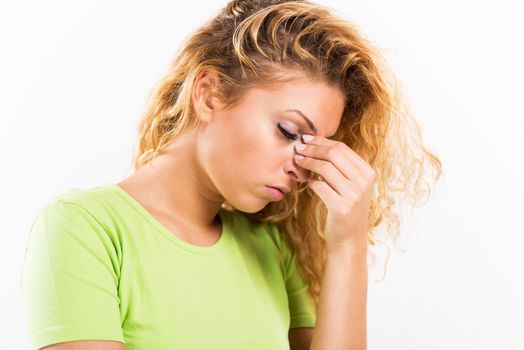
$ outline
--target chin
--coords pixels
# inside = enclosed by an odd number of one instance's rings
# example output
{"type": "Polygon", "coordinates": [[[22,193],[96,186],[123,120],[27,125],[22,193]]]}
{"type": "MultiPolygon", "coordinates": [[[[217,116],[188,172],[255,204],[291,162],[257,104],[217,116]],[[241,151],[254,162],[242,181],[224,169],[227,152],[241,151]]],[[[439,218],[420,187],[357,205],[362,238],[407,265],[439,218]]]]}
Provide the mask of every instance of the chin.
{"type": "Polygon", "coordinates": [[[250,214],[256,213],[260,211],[266,207],[269,202],[270,201],[261,201],[259,200],[255,203],[252,202],[248,203],[243,203],[231,202],[226,200],[222,205],[222,208],[229,209],[233,209],[233,210],[242,212],[250,214]]]}

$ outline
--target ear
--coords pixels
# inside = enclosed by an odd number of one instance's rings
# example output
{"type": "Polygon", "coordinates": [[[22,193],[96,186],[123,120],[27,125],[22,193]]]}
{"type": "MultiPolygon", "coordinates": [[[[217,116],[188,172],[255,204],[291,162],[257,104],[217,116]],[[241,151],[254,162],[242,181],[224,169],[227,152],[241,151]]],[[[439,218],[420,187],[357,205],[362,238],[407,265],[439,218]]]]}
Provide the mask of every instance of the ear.
{"type": "Polygon", "coordinates": [[[212,118],[215,111],[221,107],[218,97],[216,95],[216,91],[219,86],[219,80],[217,75],[213,72],[206,70],[199,73],[195,79],[191,95],[192,103],[196,113],[196,117],[202,121],[209,122],[212,118]]]}

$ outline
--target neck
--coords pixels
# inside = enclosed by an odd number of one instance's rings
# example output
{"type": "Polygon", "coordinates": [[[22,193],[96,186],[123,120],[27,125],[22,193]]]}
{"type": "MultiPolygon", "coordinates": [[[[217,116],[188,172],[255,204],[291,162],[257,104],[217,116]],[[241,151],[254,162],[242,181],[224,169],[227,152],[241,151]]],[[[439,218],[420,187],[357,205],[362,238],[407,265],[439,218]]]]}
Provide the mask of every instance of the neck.
{"type": "Polygon", "coordinates": [[[134,188],[135,192],[141,201],[152,210],[160,215],[172,218],[189,228],[207,231],[212,227],[217,226],[215,218],[224,200],[210,179],[198,160],[196,142],[196,134],[187,132],[178,136],[168,145],[150,162],[139,169],[132,175],[123,181],[125,185],[134,188]]]}

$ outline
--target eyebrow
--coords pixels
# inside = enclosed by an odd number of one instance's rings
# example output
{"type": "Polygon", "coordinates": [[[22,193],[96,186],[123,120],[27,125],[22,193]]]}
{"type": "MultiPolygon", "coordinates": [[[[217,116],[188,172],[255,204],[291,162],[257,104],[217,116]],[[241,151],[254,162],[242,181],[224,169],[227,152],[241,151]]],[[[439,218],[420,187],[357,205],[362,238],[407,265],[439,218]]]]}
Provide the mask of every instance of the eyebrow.
{"type": "MultiPolygon", "coordinates": [[[[314,124],[310,119],[306,117],[304,113],[297,109],[287,109],[286,112],[294,112],[301,116],[306,122],[308,125],[313,131],[316,134],[318,131],[314,124]]],[[[332,135],[327,137],[328,138],[334,137],[336,135],[332,135]]]]}

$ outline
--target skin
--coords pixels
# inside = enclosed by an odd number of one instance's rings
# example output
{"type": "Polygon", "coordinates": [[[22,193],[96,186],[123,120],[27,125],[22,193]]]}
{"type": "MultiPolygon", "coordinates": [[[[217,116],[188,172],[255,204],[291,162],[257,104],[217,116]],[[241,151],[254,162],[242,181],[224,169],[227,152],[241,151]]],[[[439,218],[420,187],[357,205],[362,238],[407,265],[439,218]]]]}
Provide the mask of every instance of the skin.
{"type": "Polygon", "coordinates": [[[298,80],[276,86],[252,88],[233,108],[226,109],[218,98],[211,96],[204,100],[203,92],[219,81],[213,73],[205,71],[198,76],[192,92],[192,102],[197,108],[197,115],[201,122],[199,126],[186,131],[173,140],[153,161],[117,184],[130,194],[175,234],[195,245],[212,245],[220,238],[221,225],[216,215],[225,199],[240,211],[251,213],[261,210],[271,201],[276,200],[268,195],[266,186],[284,185],[291,188],[294,182],[306,182],[310,171],[299,166],[293,157],[297,153],[293,146],[301,142],[299,137],[294,141],[286,138],[277,127],[277,123],[292,134],[313,133],[305,120],[294,112],[279,112],[289,109],[298,109],[312,121],[317,129],[317,135],[332,136],[339,126],[344,106],[344,96],[338,88],[310,80],[298,72],[294,73],[298,80]]]}

